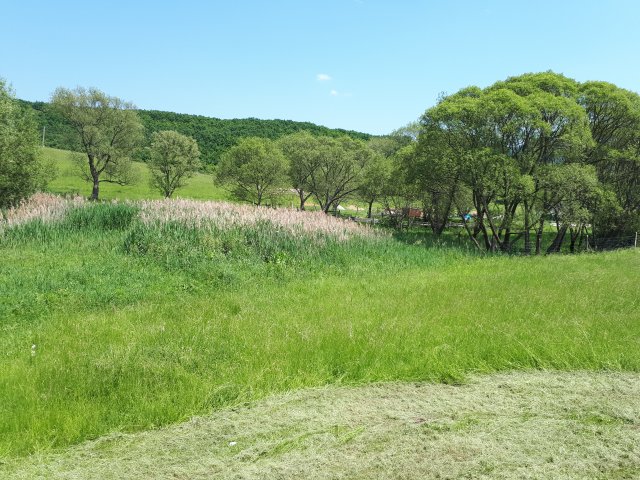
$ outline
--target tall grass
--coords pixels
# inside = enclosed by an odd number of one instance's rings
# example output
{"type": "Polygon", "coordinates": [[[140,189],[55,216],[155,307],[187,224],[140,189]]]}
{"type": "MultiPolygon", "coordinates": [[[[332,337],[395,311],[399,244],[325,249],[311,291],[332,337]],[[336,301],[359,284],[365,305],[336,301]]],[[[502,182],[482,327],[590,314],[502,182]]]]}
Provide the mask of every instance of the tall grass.
{"type": "Polygon", "coordinates": [[[284,390],[335,383],[354,384],[393,379],[460,382],[468,373],[518,369],[640,370],[640,305],[640,256],[637,251],[549,258],[479,257],[459,249],[407,245],[372,233],[322,236],[263,217],[253,222],[222,222],[209,218],[197,224],[140,204],[94,204],[70,208],[52,222],[33,220],[7,229],[0,240],[0,436],[0,455],[17,455],[64,446],[111,431],[142,429],[178,421],[191,415],[284,390]]]}

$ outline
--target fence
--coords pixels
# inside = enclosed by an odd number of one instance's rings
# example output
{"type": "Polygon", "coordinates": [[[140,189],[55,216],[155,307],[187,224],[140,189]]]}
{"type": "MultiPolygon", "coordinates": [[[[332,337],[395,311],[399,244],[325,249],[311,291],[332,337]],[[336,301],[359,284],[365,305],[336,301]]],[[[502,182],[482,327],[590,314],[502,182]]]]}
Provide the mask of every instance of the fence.
{"type": "MultiPolygon", "coordinates": [[[[549,237],[544,238],[540,246],[540,253],[544,254],[551,253],[577,253],[582,252],[616,250],[614,249],[638,247],[638,232],[620,236],[596,237],[592,235],[581,235],[572,241],[570,234],[567,234],[560,245],[553,245],[549,237]]],[[[537,244],[534,236],[528,244],[523,240],[514,241],[508,250],[512,253],[519,254],[535,253],[537,244]]]]}
{"type": "Polygon", "coordinates": [[[638,231],[634,234],[617,237],[604,237],[606,238],[587,237],[585,244],[585,250],[612,250],[621,248],[638,247],[638,231]]]}

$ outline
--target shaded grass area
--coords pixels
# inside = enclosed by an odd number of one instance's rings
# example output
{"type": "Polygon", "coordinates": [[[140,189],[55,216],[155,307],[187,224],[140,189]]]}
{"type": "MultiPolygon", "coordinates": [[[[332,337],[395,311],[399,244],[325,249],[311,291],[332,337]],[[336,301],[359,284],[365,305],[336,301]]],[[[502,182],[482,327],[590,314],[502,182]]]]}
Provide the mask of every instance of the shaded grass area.
{"type": "Polygon", "coordinates": [[[393,380],[462,382],[468,374],[520,369],[640,370],[640,304],[640,254],[636,251],[552,258],[477,257],[465,251],[406,245],[387,239],[307,244],[263,225],[247,231],[229,230],[212,235],[174,225],[170,230],[138,224],[133,207],[105,204],[71,212],[60,225],[29,224],[10,231],[0,244],[0,352],[0,456],[12,456],[66,446],[113,431],[131,431],[160,426],[216,409],[281,391],[330,384],[356,384],[393,380]]]}
{"type": "Polygon", "coordinates": [[[7,479],[60,478],[90,478],[113,479],[136,478],[214,478],[245,479],[280,478],[419,479],[442,478],[542,479],[573,478],[611,479],[636,478],[640,475],[640,375],[629,373],[551,372],[513,373],[473,377],[464,385],[389,383],[357,387],[336,387],[302,390],[227,409],[168,428],[132,434],[112,434],[56,454],[40,454],[0,465],[0,474],[7,479]]]}

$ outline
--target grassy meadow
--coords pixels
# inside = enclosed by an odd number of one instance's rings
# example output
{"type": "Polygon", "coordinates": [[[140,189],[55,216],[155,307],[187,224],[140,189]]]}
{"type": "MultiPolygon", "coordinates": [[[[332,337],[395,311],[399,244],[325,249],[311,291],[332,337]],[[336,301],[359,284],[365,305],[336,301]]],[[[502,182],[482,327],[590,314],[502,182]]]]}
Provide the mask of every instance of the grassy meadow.
{"type": "Polygon", "coordinates": [[[507,256],[482,256],[463,248],[440,248],[399,242],[388,234],[318,214],[192,202],[90,203],[44,197],[9,218],[10,225],[0,231],[0,383],[0,457],[11,458],[65,448],[109,433],[147,430],[280,392],[329,385],[349,386],[391,381],[460,383],[477,374],[519,370],[640,371],[640,251],[628,250],[597,254],[527,258],[507,256]]]}
{"type": "MultiPolygon", "coordinates": [[[[73,159],[72,155],[79,155],[68,151],[49,148],[43,148],[43,158],[55,166],[56,174],[48,186],[48,191],[58,194],[77,194],[87,196],[91,195],[91,185],[77,174],[77,166],[73,159]]],[[[135,184],[124,186],[108,183],[102,183],[100,187],[100,196],[101,200],[128,199],[133,200],[144,199],[161,198],[160,193],[149,185],[150,176],[146,164],[134,161],[134,170],[138,180],[135,184]]],[[[212,176],[204,173],[197,173],[189,180],[186,186],[178,190],[177,195],[186,198],[209,200],[226,200],[229,196],[227,191],[214,184],[212,176]]]]}

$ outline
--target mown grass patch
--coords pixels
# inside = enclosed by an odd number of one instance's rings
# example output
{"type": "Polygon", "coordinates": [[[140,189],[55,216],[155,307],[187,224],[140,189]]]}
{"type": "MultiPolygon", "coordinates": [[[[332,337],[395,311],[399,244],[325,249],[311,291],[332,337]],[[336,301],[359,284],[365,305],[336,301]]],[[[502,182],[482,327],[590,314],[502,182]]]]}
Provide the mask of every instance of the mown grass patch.
{"type": "Polygon", "coordinates": [[[300,390],[225,409],[170,427],[132,434],[114,433],[55,454],[44,453],[0,464],[0,474],[9,479],[28,478],[240,478],[247,479],[278,478],[420,479],[453,478],[547,479],[566,478],[636,478],[640,472],[640,375],[631,373],[579,372],[515,372],[472,377],[462,386],[397,382],[354,387],[334,387],[300,390]],[[625,422],[584,420],[594,415],[606,419],[625,416],[625,422]]]}

